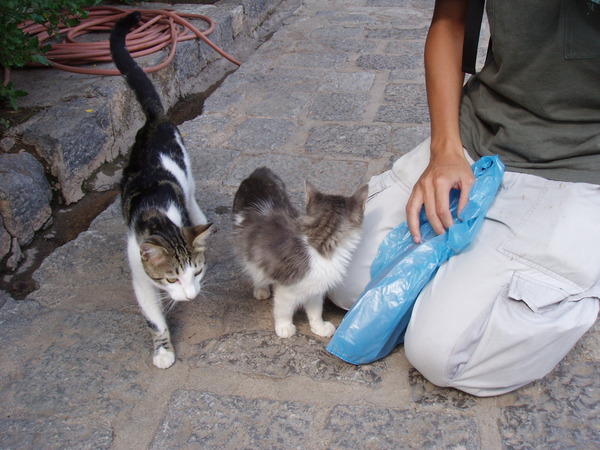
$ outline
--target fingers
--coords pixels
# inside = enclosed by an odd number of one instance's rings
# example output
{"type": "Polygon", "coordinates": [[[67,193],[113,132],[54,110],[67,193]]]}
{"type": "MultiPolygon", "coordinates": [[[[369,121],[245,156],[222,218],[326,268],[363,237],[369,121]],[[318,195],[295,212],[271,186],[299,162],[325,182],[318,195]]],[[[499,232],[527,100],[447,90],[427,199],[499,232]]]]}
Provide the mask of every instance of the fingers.
{"type": "Polygon", "coordinates": [[[420,231],[420,212],[424,205],[427,219],[437,235],[441,234],[454,223],[452,215],[450,211],[449,198],[450,188],[438,190],[426,188],[424,183],[415,186],[407,204],[406,210],[408,227],[415,243],[420,243],[422,239],[420,231]]]}
{"type": "Polygon", "coordinates": [[[407,220],[407,224],[410,232],[413,238],[413,241],[417,244],[421,242],[420,225],[420,218],[419,220],[420,211],[423,205],[423,200],[419,193],[413,190],[406,207],[407,220]]]}
{"type": "Polygon", "coordinates": [[[430,199],[428,203],[426,203],[426,211],[430,212],[427,217],[433,229],[438,235],[443,233],[454,224],[454,220],[450,211],[450,192],[452,188],[451,184],[442,181],[437,183],[436,188],[434,192],[435,196],[430,199]],[[428,208],[428,205],[432,205],[433,207],[428,208]]]}
{"type": "Polygon", "coordinates": [[[450,191],[448,188],[447,195],[437,195],[435,190],[416,187],[413,191],[406,206],[406,221],[414,242],[418,245],[422,240],[421,231],[421,224],[420,217],[421,209],[425,206],[425,215],[436,234],[441,234],[451,227],[454,221],[450,212],[450,191]]]}
{"type": "Polygon", "coordinates": [[[408,227],[415,243],[419,243],[423,240],[420,231],[420,212],[424,206],[427,219],[436,234],[442,234],[454,224],[454,219],[450,210],[450,192],[454,189],[460,189],[460,195],[458,205],[458,216],[467,203],[469,198],[469,192],[474,180],[472,173],[470,178],[462,179],[458,182],[452,182],[452,178],[440,176],[432,176],[425,172],[415,185],[406,207],[407,221],[408,227]]]}
{"type": "Polygon", "coordinates": [[[474,181],[471,178],[463,183],[460,193],[457,209],[457,217],[462,221],[461,214],[463,209],[466,205],[468,203],[470,190],[474,181]]]}

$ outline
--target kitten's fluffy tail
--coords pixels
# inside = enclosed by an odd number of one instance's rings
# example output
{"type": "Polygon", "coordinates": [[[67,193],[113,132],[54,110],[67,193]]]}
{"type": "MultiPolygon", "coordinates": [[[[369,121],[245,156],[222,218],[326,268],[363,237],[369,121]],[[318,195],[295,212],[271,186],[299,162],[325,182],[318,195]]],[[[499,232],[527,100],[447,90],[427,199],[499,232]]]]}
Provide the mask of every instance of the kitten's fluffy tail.
{"type": "Polygon", "coordinates": [[[110,46],[111,54],[116,66],[134,92],[147,117],[152,118],[164,115],[164,110],[157,92],[150,79],[131,56],[126,46],[126,36],[130,28],[139,22],[141,15],[139,10],[131,13],[117,22],[111,32],[110,41],[110,46]]]}

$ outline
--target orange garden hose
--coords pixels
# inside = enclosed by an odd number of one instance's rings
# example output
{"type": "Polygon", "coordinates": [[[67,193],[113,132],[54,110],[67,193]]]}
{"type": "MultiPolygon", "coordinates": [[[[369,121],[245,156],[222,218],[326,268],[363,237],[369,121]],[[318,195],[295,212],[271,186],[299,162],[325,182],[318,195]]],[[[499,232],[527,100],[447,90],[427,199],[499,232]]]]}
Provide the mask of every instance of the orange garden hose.
{"type": "MultiPolygon", "coordinates": [[[[168,57],[157,65],[142,69],[148,73],[156,72],[171,63],[175,55],[177,42],[198,38],[204,41],[219,54],[238,66],[242,64],[217,47],[207,36],[214,30],[214,22],[208,17],[200,14],[182,13],[158,9],[139,9],[142,18],[139,24],[127,35],[126,44],[133,57],[148,55],[171,45],[168,57]],[[209,24],[208,30],[200,31],[183,18],[200,18],[209,24]]],[[[134,10],[108,7],[85,8],[90,13],[86,19],[82,19],[76,27],[58,28],[64,37],[61,43],[52,44],[50,50],[44,55],[53,67],[75,73],[95,75],[121,75],[117,69],[102,69],[94,67],[81,67],[81,65],[112,61],[108,40],[93,42],[77,42],[75,38],[90,32],[109,32],[118,20],[134,10]]],[[[24,23],[22,27],[23,32],[37,37],[41,45],[51,37],[45,26],[33,23],[24,23]]],[[[9,72],[5,68],[4,85],[9,82],[9,72]]],[[[32,62],[31,66],[42,66],[32,62]]]]}

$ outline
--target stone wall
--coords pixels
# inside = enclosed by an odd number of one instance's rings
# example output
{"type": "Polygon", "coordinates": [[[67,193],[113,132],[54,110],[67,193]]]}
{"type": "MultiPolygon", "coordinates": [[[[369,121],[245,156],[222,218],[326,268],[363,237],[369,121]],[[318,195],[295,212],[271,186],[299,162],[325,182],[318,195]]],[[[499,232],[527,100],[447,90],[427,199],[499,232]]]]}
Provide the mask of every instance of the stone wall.
{"type": "MultiPolygon", "coordinates": [[[[21,249],[31,243],[37,231],[50,224],[52,199],[66,205],[77,202],[90,190],[101,190],[115,187],[119,174],[105,175],[104,168],[111,162],[127,153],[136,132],[143,123],[143,115],[132,93],[120,77],[110,77],[82,75],[51,69],[13,71],[11,78],[16,87],[30,93],[20,103],[20,108],[38,111],[29,120],[8,130],[0,141],[0,271],[16,269],[22,257],[21,249]]],[[[238,60],[243,60],[238,54],[248,50],[248,41],[258,41],[260,27],[283,0],[222,0],[214,5],[176,5],[142,4],[142,7],[154,8],[167,7],[176,11],[206,15],[215,22],[215,30],[207,37],[220,48],[238,60]]],[[[178,43],[174,62],[164,69],[151,75],[166,108],[170,108],[180,99],[188,95],[202,92],[238,66],[223,58],[203,41],[197,39],[178,43]]],[[[166,57],[166,50],[137,60],[143,66],[154,65],[166,57]]],[[[206,29],[206,22],[200,19],[189,20],[199,30],[206,29]]]]}

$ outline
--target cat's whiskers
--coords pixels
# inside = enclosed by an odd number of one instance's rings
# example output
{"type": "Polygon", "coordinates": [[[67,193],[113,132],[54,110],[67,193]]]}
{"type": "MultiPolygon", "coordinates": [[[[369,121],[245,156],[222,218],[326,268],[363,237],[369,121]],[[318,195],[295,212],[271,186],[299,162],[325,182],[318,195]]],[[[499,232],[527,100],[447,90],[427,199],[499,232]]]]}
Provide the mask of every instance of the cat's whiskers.
{"type": "Polygon", "coordinates": [[[161,303],[165,304],[164,303],[169,301],[173,299],[167,293],[162,291],[158,291],[158,295],[161,302],[161,303]]]}
{"type": "Polygon", "coordinates": [[[170,312],[178,301],[173,300],[170,295],[163,291],[158,291],[158,297],[162,305],[163,309],[163,311],[168,312],[170,312]]]}
{"type": "Polygon", "coordinates": [[[170,299],[170,300],[167,304],[165,308],[166,310],[166,312],[171,312],[172,310],[178,302],[172,299],[170,299]]]}
{"type": "Polygon", "coordinates": [[[211,287],[217,285],[217,283],[210,283],[203,282],[201,286],[201,288],[198,294],[198,296],[204,299],[207,298],[207,294],[213,295],[215,291],[210,290],[211,287]],[[209,289],[206,288],[208,287],[209,289]]]}
{"type": "Polygon", "coordinates": [[[203,295],[204,298],[205,294],[213,294],[215,293],[210,290],[206,287],[210,288],[210,287],[218,285],[218,282],[212,279],[212,272],[207,272],[206,274],[201,281],[199,294],[203,295]]]}

